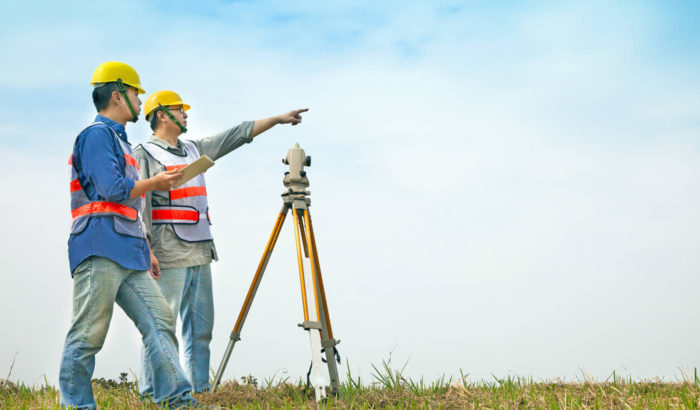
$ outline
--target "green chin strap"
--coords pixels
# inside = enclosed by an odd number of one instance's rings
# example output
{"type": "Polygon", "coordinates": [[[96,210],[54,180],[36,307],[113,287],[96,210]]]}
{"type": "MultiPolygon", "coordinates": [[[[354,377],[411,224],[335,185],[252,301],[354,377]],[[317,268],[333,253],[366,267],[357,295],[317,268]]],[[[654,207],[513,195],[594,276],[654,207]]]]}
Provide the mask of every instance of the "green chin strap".
{"type": "Polygon", "coordinates": [[[186,133],[187,132],[187,128],[180,123],[174,116],[166,107],[159,103],[158,105],[160,109],[162,109],[165,114],[178,126],[182,133],[186,133]]]}
{"type": "Polygon", "coordinates": [[[117,79],[117,84],[120,92],[123,96],[132,115],[132,122],[136,122],[138,121],[138,117],[133,107],[127,94],[126,89],[121,79],[117,79]]]}

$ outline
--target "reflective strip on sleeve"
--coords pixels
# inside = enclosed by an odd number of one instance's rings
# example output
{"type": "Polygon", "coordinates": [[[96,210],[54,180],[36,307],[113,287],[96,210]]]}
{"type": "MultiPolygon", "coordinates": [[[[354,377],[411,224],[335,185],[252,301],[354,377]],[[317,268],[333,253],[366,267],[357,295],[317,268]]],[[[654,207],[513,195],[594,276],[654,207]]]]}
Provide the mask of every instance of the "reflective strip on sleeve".
{"type": "Polygon", "coordinates": [[[125,156],[126,164],[129,165],[133,166],[138,169],[139,169],[138,164],[135,158],[132,156],[128,154],[125,154],[125,156]]]}
{"type": "Polygon", "coordinates": [[[70,181],[70,191],[71,193],[82,189],[82,187],[78,179],[77,178],[75,179],[70,181]]]}
{"type": "Polygon", "coordinates": [[[161,209],[152,209],[152,223],[169,223],[173,222],[177,223],[178,221],[195,222],[199,221],[199,212],[192,210],[183,210],[161,209]]]}
{"type": "Polygon", "coordinates": [[[189,187],[172,190],[170,192],[170,200],[175,200],[195,196],[207,196],[206,187],[202,186],[198,186],[196,187],[189,187]]]}
{"type": "Polygon", "coordinates": [[[136,209],[130,207],[122,204],[110,202],[91,202],[71,211],[73,219],[90,214],[112,213],[121,215],[132,220],[136,220],[138,215],[136,209]]]}
{"type": "Polygon", "coordinates": [[[166,166],[166,169],[167,171],[178,170],[178,171],[186,167],[187,165],[188,164],[184,164],[180,165],[176,165],[166,166]]]}

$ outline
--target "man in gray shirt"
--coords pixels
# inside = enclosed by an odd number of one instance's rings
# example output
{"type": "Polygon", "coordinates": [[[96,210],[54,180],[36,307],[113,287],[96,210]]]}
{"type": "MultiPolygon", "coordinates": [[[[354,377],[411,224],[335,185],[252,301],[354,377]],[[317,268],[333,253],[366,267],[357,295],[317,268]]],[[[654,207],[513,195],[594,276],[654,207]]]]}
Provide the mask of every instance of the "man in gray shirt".
{"type": "MultiPolygon", "coordinates": [[[[175,315],[181,315],[185,363],[184,368],[195,392],[209,390],[210,346],[212,335],[214,314],[210,263],[218,258],[209,227],[208,206],[204,174],[200,175],[170,191],[153,191],[146,194],[143,215],[151,248],[151,271],[175,315]]],[[[144,111],[154,133],[147,143],[139,145],[134,151],[141,178],[147,178],[167,170],[181,169],[204,154],[215,160],[236,149],[277,124],[297,124],[301,122],[301,113],[308,109],[294,110],[284,114],[256,121],[247,121],[211,137],[190,141],[177,138],[186,130],[189,106],[173,91],[157,91],[146,100],[144,111]]],[[[154,374],[147,361],[142,360],[141,395],[152,394],[154,379],[159,376],[154,374]]]]}

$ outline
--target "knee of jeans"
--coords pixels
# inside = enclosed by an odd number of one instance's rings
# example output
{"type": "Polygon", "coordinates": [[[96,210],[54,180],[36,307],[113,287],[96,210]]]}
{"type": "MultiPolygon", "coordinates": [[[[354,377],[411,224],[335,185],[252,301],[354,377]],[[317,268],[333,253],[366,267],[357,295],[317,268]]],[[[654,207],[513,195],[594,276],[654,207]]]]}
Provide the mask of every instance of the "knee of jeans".
{"type": "Polygon", "coordinates": [[[172,310],[166,305],[165,308],[155,309],[154,312],[154,318],[156,326],[159,330],[174,330],[176,325],[176,318],[172,310]]]}
{"type": "Polygon", "coordinates": [[[208,344],[212,339],[212,331],[213,329],[206,327],[196,327],[194,330],[194,334],[191,336],[198,342],[205,342],[208,344]]]}
{"type": "Polygon", "coordinates": [[[67,343],[73,346],[81,346],[87,348],[99,350],[104,344],[109,326],[109,320],[101,317],[91,319],[86,316],[81,318],[81,320],[75,320],[72,325],[66,338],[67,343]]]}
{"type": "Polygon", "coordinates": [[[213,321],[205,321],[203,325],[204,325],[202,330],[203,336],[209,340],[211,340],[213,331],[213,321]]]}
{"type": "Polygon", "coordinates": [[[106,338],[109,323],[103,323],[100,321],[96,321],[91,324],[88,329],[85,339],[86,345],[91,348],[94,348],[98,350],[103,346],[106,338]]]}

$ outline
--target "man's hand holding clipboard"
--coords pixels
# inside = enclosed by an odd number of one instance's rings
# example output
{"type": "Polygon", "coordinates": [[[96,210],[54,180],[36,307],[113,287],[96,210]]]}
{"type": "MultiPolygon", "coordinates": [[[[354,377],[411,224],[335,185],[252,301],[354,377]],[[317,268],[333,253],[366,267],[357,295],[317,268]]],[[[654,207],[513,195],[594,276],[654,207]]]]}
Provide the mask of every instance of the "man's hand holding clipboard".
{"type": "Polygon", "coordinates": [[[180,170],[182,175],[178,182],[173,186],[174,188],[179,187],[198,175],[204,172],[216,163],[206,155],[203,155],[190,164],[180,170]]]}

